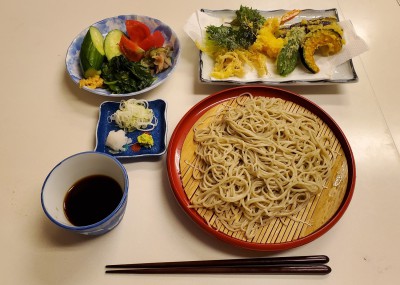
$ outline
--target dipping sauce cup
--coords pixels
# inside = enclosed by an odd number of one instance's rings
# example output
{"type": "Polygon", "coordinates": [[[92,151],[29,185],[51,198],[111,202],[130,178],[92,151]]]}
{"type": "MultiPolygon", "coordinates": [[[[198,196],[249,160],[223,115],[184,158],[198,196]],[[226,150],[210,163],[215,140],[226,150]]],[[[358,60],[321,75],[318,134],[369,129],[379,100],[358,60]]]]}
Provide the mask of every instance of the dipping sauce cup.
{"type": "Polygon", "coordinates": [[[122,219],[125,212],[128,195],[129,182],[126,170],[122,164],[115,158],[108,154],[91,151],[75,154],[63,160],[53,168],[44,181],[41,192],[41,201],[42,207],[47,217],[56,225],[66,230],[86,235],[100,235],[106,233],[116,227],[122,219]]]}

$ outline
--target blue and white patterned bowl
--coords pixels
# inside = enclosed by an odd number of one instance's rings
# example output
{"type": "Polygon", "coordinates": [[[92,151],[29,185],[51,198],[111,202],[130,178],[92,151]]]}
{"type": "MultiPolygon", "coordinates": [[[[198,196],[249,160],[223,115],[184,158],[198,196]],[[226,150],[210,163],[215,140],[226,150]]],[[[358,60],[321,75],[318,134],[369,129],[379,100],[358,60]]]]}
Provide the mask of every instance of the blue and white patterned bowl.
{"type": "MultiPolygon", "coordinates": [[[[158,30],[161,31],[165,39],[165,45],[170,45],[173,47],[172,62],[172,66],[166,70],[156,75],[156,80],[148,87],[136,92],[121,94],[114,94],[110,91],[102,88],[91,89],[83,86],[83,89],[96,94],[104,96],[117,97],[125,97],[138,95],[153,89],[162,83],[171,75],[175,68],[179,58],[180,52],[180,43],[178,38],[174,31],[160,20],[145,16],[133,15],[119,15],[119,16],[107,18],[91,25],[97,27],[104,36],[110,31],[114,29],[119,29],[125,33],[126,33],[125,20],[137,20],[145,24],[150,28],[151,32],[158,30]]],[[[83,76],[80,65],[79,54],[83,40],[89,28],[88,27],[79,33],[69,46],[66,56],[66,68],[72,80],[78,85],[83,76]]]]}
{"type": "MultiPolygon", "coordinates": [[[[77,233],[87,235],[100,235],[108,232],[116,227],[120,222],[124,215],[127,203],[129,183],[127,172],[123,165],[115,158],[107,154],[93,151],[88,151],[75,154],[63,160],[53,168],[46,178],[42,187],[41,196],[41,201],[42,207],[47,217],[56,225],[66,230],[77,233]],[[85,226],[75,226],[69,222],[64,212],[64,202],[66,194],[73,184],[83,178],[92,175],[105,175],[110,177],[119,183],[123,191],[123,195],[121,200],[113,212],[102,220],[93,224],[85,226]]],[[[97,199],[94,194],[93,199],[97,199]]]]}

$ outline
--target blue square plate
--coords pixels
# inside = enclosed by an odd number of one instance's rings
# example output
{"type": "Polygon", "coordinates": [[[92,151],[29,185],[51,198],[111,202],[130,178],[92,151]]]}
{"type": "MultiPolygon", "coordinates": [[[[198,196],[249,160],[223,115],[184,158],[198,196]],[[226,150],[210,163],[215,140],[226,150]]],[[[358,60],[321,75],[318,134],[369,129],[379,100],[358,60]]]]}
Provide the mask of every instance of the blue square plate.
{"type": "MultiPolygon", "coordinates": [[[[149,108],[153,110],[155,116],[158,120],[158,124],[153,130],[148,132],[153,136],[154,144],[151,148],[141,147],[139,151],[134,151],[129,147],[127,147],[126,151],[117,153],[110,152],[110,149],[105,144],[109,132],[113,130],[115,131],[120,129],[115,122],[109,122],[108,118],[119,109],[120,103],[108,101],[102,103],[100,106],[99,118],[97,126],[95,151],[109,154],[117,158],[126,158],[150,156],[162,156],[166,151],[166,136],[167,132],[166,117],[166,101],[159,99],[152,101],[148,101],[149,105],[149,108]]],[[[137,137],[145,132],[137,130],[126,134],[130,139],[131,137],[133,143],[137,142],[137,137]]]]}

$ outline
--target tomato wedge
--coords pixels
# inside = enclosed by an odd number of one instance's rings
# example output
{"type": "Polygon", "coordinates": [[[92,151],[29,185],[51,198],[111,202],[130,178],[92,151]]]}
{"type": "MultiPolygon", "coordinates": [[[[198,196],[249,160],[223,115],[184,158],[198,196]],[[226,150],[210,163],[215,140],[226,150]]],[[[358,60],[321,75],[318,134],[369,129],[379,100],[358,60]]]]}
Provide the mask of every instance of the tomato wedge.
{"type": "Polygon", "coordinates": [[[124,35],[123,34],[119,43],[120,48],[121,52],[128,60],[136,62],[140,61],[140,59],[144,56],[144,52],[145,52],[137,43],[129,39],[124,35]]]}
{"type": "Polygon", "coordinates": [[[135,20],[126,20],[125,22],[127,34],[130,40],[137,43],[141,42],[151,34],[149,27],[145,24],[139,21],[135,20]]]}
{"type": "Polygon", "coordinates": [[[156,30],[154,33],[146,37],[145,39],[138,43],[141,48],[146,51],[152,48],[158,48],[163,46],[165,40],[163,35],[160,31],[156,30]]]}

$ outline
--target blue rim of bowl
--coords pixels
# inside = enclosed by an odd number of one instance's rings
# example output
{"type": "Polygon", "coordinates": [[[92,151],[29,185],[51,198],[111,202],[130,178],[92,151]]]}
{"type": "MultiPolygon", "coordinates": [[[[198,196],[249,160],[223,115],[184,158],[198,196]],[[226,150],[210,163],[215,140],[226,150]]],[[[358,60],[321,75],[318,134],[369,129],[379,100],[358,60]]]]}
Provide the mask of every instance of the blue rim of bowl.
{"type": "MultiPolygon", "coordinates": [[[[75,36],[68,48],[66,53],[65,62],[67,73],[74,83],[79,85],[79,81],[82,77],[76,76],[71,70],[74,64],[70,63],[71,50],[77,41],[83,41],[83,38],[88,30],[90,26],[99,26],[105,23],[106,21],[114,19],[126,20],[127,19],[145,19],[152,22],[157,24],[158,26],[154,28],[154,31],[158,29],[162,31],[167,28],[169,34],[170,33],[168,41],[170,41],[173,37],[172,45],[174,46],[173,55],[173,63],[171,67],[155,76],[156,80],[150,86],[139,91],[121,94],[115,94],[106,89],[102,88],[91,89],[87,87],[80,88],[89,92],[95,94],[108,97],[126,97],[135,96],[149,91],[155,88],[164,82],[167,78],[171,76],[175,69],[179,61],[180,56],[181,52],[180,41],[176,33],[171,27],[160,20],[156,18],[154,18],[147,16],[130,14],[132,15],[120,15],[106,18],[93,23],[89,26],[84,29],[75,36]]],[[[79,52],[80,48],[75,51],[79,52]]],[[[76,64],[74,60],[75,66],[76,64]]],[[[125,31],[124,29],[121,30],[125,31]]]]}
{"type": "Polygon", "coordinates": [[[91,229],[103,224],[111,219],[123,206],[126,202],[128,194],[129,186],[129,181],[127,172],[125,168],[121,162],[120,162],[114,157],[105,153],[98,152],[94,151],[87,151],[83,152],[77,153],[66,158],[56,164],[47,176],[42,186],[41,193],[41,202],[42,208],[48,218],[55,224],[65,229],[73,231],[82,231],[91,229]],[[105,156],[112,159],[121,169],[124,175],[125,189],[123,196],[120,202],[113,212],[111,213],[105,218],[93,224],[85,226],[70,226],[59,222],[53,218],[47,210],[44,204],[43,197],[43,192],[48,180],[50,176],[55,170],[57,168],[67,160],[82,154],[97,154],[105,156]]]}

